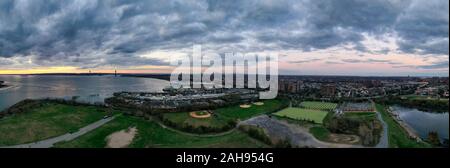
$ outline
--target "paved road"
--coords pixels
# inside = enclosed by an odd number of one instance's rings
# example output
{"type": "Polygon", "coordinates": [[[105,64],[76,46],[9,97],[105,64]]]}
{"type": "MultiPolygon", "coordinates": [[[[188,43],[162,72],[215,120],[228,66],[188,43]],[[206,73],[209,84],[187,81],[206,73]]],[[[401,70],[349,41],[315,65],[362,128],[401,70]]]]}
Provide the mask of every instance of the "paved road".
{"type": "Polygon", "coordinates": [[[114,119],[116,117],[108,117],[110,118],[103,119],[89,125],[82,128],[78,131],[74,133],[69,133],[56,137],[32,143],[26,144],[16,145],[12,146],[2,147],[0,148],[49,148],[53,147],[53,145],[59,142],[69,141],[79,137],[103,125],[114,119]]]}
{"type": "Polygon", "coordinates": [[[383,128],[383,133],[381,139],[380,137],[380,142],[374,147],[376,148],[387,148],[389,147],[388,134],[388,126],[387,124],[383,119],[380,112],[377,111],[377,116],[379,120],[382,124],[383,128]]]}
{"type": "Polygon", "coordinates": [[[271,118],[266,115],[255,117],[245,121],[241,122],[240,124],[256,125],[265,129],[271,137],[279,137],[283,139],[289,139],[295,146],[302,147],[325,148],[361,148],[364,146],[358,145],[342,144],[332,143],[320,141],[313,136],[313,135],[309,133],[308,129],[299,126],[295,124],[291,124],[287,122],[271,118]]]}

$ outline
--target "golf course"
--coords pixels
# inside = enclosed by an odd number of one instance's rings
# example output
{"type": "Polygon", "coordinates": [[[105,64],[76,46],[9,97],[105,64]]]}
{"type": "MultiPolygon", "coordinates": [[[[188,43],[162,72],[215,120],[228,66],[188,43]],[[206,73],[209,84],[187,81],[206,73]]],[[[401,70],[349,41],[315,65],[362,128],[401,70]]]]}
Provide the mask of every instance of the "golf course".
{"type": "Polygon", "coordinates": [[[291,107],[289,108],[287,108],[276,113],[274,113],[274,115],[282,117],[285,117],[296,120],[302,120],[313,121],[314,123],[321,124],[323,123],[323,119],[327,116],[328,112],[319,110],[308,109],[291,107]]]}

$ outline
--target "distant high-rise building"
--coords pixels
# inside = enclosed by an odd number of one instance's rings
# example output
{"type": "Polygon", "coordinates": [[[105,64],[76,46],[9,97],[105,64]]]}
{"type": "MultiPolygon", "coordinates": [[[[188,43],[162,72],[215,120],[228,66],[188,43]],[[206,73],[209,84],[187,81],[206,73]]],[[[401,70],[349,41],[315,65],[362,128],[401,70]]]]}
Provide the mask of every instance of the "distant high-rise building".
{"type": "Polygon", "coordinates": [[[298,80],[280,80],[278,83],[279,87],[278,88],[280,92],[292,93],[296,93],[300,92],[301,87],[303,83],[302,81],[298,80]]]}
{"type": "Polygon", "coordinates": [[[322,96],[327,97],[334,97],[336,93],[336,85],[332,84],[324,84],[326,85],[322,85],[321,88],[321,92],[322,96]]]}

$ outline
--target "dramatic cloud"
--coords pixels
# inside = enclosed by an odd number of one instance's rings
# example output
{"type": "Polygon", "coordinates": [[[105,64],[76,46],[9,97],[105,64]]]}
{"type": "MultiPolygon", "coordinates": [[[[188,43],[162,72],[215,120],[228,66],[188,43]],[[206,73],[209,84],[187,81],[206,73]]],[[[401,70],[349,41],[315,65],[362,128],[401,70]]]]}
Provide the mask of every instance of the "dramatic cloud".
{"type": "Polygon", "coordinates": [[[396,20],[395,29],[401,38],[399,41],[400,48],[403,52],[426,54],[449,54],[449,1],[439,0],[430,0],[424,1],[413,1],[396,20]]]}
{"type": "MultiPolygon", "coordinates": [[[[364,53],[387,54],[394,52],[419,55],[423,54],[445,56],[449,55],[449,5],[447,0],[322,0],[205,0],[192,1],[178,0],[46,0],[1,0],[0,5],[0,66],[14,63],[20,66],[20,61],[11,61],[26,57],[27,62],[39,66],[73,66],[83,68],[93,68],[103,66],[116,66],[167,65],[167,57],[141,57],[147,53],[163,50],[168,51],[188,51],[193,44],[203,44],[206,49],[221,51],[235,51],[250,52],[295,50],[308,52],[336,47],[340,47],[364,53]],[[363,43],[369,36],[383,40],[386,34],[392,34],[395,38],[394,42],[398,47],[375,50],[363,43]]],[[[397,61],[370,59],[359,60],[343,58],[341,62],[352,63],[378,63],[397,64],[397,61]]],[[[319,60],[306,60],[304,61],[292,61],[292,63],[305,63],[319,60]]],[[[338,59],[327,63],[341,64],[338,59]]]]}
{"type": "Polygon", "coordinates": [[[307,63],[319,61],[322,59],[307,59],[309,60],[305,60],[293,61],[288,61],[291,63],[301,64],[302,63],[307,63]]]}
{"type": "MultiPolygon", "coordinates": [[[[389,60],[372,59],[360,60],[362,59],[342,59],[343,62],[348,63],[384,63],[394,65],[402,64],[401,63],[389,60]]],[[[331,64],[333,64],[332,62],[331,64]]]]}
{"type": "Polygon", "coordinates": [[[418,68],[427,69],[444,69],[449,67],[449,62],[447,61],[443,61],[445,62],[438,62],[431,65],[428,65],[418,66],[418,68]]]}

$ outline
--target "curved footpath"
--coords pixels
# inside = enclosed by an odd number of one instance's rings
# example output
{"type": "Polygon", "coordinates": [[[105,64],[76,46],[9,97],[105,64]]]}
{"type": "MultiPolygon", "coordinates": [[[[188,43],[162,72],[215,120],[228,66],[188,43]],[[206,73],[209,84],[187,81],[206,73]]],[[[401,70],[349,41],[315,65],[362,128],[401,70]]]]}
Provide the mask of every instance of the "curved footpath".
{"type": "Polygon", "coordinates": [[[114,119],[116,117],[108,117],[110,118],[103,119],[89,125],[82,128],[78,131],[74,133],[69,133],[56,137],[36,142],[25,144],[11,146],[1,147],[0,148],[49,148],[53,147],[54,144],[61,142],[69,141],[79,137],[103,125],[114,119]]]}

